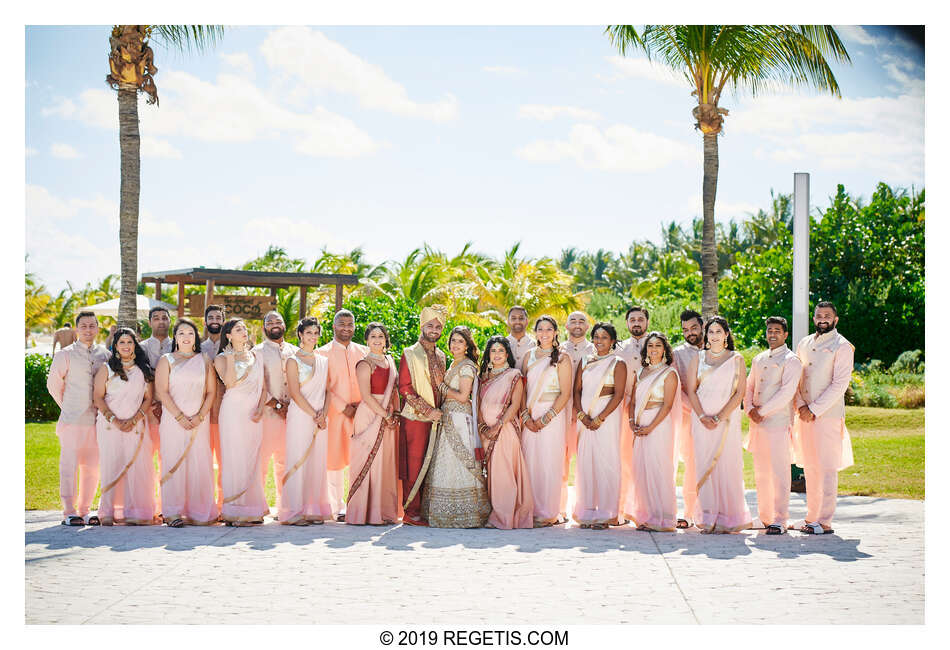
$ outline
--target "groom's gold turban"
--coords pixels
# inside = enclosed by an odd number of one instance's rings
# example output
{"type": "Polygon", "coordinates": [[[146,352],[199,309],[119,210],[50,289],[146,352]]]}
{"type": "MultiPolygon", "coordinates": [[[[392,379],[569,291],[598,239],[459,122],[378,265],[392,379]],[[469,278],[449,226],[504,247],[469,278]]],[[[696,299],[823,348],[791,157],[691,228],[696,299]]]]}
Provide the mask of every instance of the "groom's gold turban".
{"type": "Polygon", "coordinates": [[[420,327],[433,320],[438,320],[441,325],[444,326],[447,319],[447,315],[446,308],[440,304],[424,307],[420,315],[420,327]]]}

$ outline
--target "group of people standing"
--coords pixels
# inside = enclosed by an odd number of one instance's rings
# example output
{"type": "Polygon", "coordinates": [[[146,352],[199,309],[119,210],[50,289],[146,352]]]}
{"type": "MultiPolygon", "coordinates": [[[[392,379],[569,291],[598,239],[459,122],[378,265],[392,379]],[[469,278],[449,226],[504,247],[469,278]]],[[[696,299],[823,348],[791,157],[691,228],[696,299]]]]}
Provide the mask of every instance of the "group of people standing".
{"type": "Polygon", "coordinates": [[[141,342],[131,328],[116,329],[110,348],[94,344],[99,322],[90,311],[76,317],[76,341],[54,354],[47,387],[59,405],[60,485],[65,524],[207,525],[220,521],[237,526],[261,524],[270,512],[265,496],[266,470],[273,456],[279,523],[304,526],[334,520],[354,524],[454,527],[532,528],[566,523],[569,514],[581,528],[602,529],[632,522],[638,530],[665,531],[696,526],[703,532],[735,532],[754,525],[744,497],[740,403],[751,421],[746,447],[754,456],[759,519],[770,535],[786,533],[792,458],[806,469],[808,515],[798,528],[807,533],[830,534],[837,494],[837,471],[852,463],[843,402],[853,363],[853,347],[836,330],[838,316],[832,303],[821,302],[814,311],[816,333],[803,339],[793,354],[785,344],[789,328],[781,316],[766,319],[768,350],[755,357],[749,377],[725,319],[686,311],[680,317],[685,342],[673,349],[664,333],[649,330],[649,310],[632,306],[624,317],[631,337],[621,345],[612,323],[590,323],[581,311],[569,315],[563,342],[555,319],[544,314],[533,323],[531,337],[526,309],[516,306],[507,313],[508,336],[492,336],[479,351],[467,326],[454,327],[446,340],[451,359],[438,347],[448,315],[440,305],[422,309],[418,342],[406,348],[398,362],[389,354],[389,332],[382,322],[364,325],[364,345],[354,342],[354,314],[342,309],[333,316],[333,340],[319,348],[320,322],[311,316],[298,321],[296,346],[284,340],[286,326],[278,312],[267,313],[263,322],[264,341],[254,347],[243,319],[226,317],[223,306],[207,306],[203,341],[195,323],[182,317],[172,330],[169,312],[157,307],[148,316],[153,335],[141,342]],[[676,476],[679,461],[684,462],[684,512],[677,513],[676,476]],[[568,514],[568,481],[574,456],[576,495],[568,514]],[[102,490],[98,513],[89,513],[101,472],[102,490]],[[349,467],[349,489],[345,492],[343,470],[349,467]]]}

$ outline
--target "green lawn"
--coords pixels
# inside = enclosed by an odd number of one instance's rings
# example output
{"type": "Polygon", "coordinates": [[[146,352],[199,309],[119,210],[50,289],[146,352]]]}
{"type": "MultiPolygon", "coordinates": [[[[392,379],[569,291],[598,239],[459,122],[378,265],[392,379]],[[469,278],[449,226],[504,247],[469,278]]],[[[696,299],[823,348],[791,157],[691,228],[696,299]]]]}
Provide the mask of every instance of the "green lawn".
{"type": "MultiPolygon", "coordinates": [[[[848,406],[846,422],[853,441],[855,465],[839,473],[839,490],[841,494],[851,494],[920,499],[924,499],[924,409],[908,410],[848,406]]],[[[59,449],[54,422],[25,424],[25,443],[26,451],[25,474],[26,509],[57,510],[61,507],[58,494],[58,457],[59,449]]],[[[754,487],[751,455],[745,453],[745,483],[747,488],[754,487]]],[[[273,505],[275,492],[273,470],[271,465],[266,485],[269,502],[273,505]]],[[[743,428],[747,428],[748,422],[744,417],[743,428]]],[[[570,474],[573,480],[573,463],[570,474]]]]}

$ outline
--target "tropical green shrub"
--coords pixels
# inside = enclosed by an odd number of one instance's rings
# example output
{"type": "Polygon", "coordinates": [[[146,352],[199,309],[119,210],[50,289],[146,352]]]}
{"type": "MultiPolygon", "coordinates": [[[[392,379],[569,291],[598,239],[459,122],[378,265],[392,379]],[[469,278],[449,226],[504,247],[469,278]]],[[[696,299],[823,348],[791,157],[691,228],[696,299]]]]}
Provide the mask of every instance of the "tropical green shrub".
{"type": "Polygon", "coordinates": [[[47,378],[52,360],[50,356],[39,354],[25,355],[25,419],[31,421],[57,420],[60,411],[59,407],[49,394],[46,386],[47,378]]]}
{"type": "MultiPolygon", "coordinates": [[[[907,341],[924,343],[924,192],[910,193],[880,183],[867,206],[853,198],[839,185],[830,207],[811,221],[810,250],[810,309],[821,299],[835,302],[841,321],[839,330],[855,347],[855,361],[866,362],[873,355],[886,363],[893,363],[902,352],[900,346],[907,341]],[[902,332],[900,337],[880,336],[884,330],[902,332]]],[[[792,238],[787,231],[781,233],[772,247],[761,252],[740,252],[728,275],[721,280],[719,287],[720,312],[729,320],[743,344],[764,343],[764,319],[771,315],[786,316],[791,324],[792,238]]]]}
{"type": "MultiPolygon", "coordinates": [[[[343,307],[354,313],[356,328],[353,340],[365,345],[364,333],[367,324],[374,321],[382,322],[386,326],[390,336],[391,352],[395,360],[400,357],[404,348],[415,343],[419,337],[420,331],[419,316],[422,308],[412,300],[400,296],[394,301],[384,297],[352,296],[343,303],[343,307]]],[[[470,328],[475,342],[481,352],[487,339],[494,334],[506,334],[507,330],[503,324],[480,326],[456,317],[450,317],[445,326],[443,336],[439,344],[449,357],[448,348],[448,334],[456,325],[464,325],[470,328]]],[[[333,339],[332,323],[334,314],[328,312],[321,322],[321,345],[333,339]]]]}
{"type": "Polygon", "coordinates": [[[891,366],[889,370],[893,373],[905,372],[912,373],[924,373],[924,355],[923,350],[909,350],[902,352],[891,366]]]}

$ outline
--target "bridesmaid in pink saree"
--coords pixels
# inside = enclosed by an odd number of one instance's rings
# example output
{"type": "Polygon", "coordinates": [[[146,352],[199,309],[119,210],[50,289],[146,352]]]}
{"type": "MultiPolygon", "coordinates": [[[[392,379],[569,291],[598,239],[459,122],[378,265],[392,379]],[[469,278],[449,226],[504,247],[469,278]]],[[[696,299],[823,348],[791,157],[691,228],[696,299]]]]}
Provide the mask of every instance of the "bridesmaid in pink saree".
{"type": "Polygon", "coordinates": [[[330,499],[327,475],[327,428],[325,407],[327,387],[328,358],[313,353],[320,335],[319,321],[311,316],[298,321],[297,330],[299,348],[286,362],[285,371],[290,402],[286,418],[286,473],[276,479],[283,482],[277,521],[285,525],[299,525],[320,524],[335,517],[330,499]]]}
{"type": "Polygon", "coordinates": [[[146,352],[140,347],[132,330],[128,328],[118,328],[112,338],[112,354],[107,364],[101,365],[94,378],[93,401],[98,410],[96,427],[102,488],[98,512],[99,522],[108,526],[117,523],[136,525],[148,525],[157,523],[154,468],[152,464],[152,445],[146,430],[145,414],[151,405],[153,377],[146,352]]]}
{"type": "Polygon", "coordinates": [[[225,387],[219,415],[219,428],[222,457],[221,474],[223,493],[222,517],[227,525],[243,526],[263,523],[263,517],[270,512],[264,492],[263,474],[260,470],[263,427],[261,420],[267,395],[264,385],[263,364],[252,351],[246,327],[242,319],[231,318],[222,329],[222,335],[227,347],[214,359],[214,366],[225,387]]]}
{"type": "Polygon", "coordinates": [[[677,507],[675,480],[676,473],[675,442],[681,421],[682,406],[678,375],[673,364],[673,351],[664,333],[654,331],[648,334],[644,343],[642,364],[635,382],[634,397],[630,402],[628,420],[633,433],[632,480],[633,507],[630,515],[640,531],[675,532],[677,507]]]}
{"type": "Polygon", "coordinates": [[[372,322],[367,325],[364,336],[365,343],[369,349],[367,356],[355,365],[361,400],[354,416],[354,431],[350,441],[350,461],[351,475],[345,519],[346,523],[358,525],[381,525],[398,523],[403,515],[402,485],[397,476],[396,456],[398,425],[398,393],[396,386],[398,371],[392,358],[388,353],[390,342],[388,331],[382,323],[372,322]]]}
{"type": "Polygon", "coordinates": [[[580,360],[574,382],[574,408],[577,413],[578,443],[575,479],[576,495],[572,517],[583,528],[606,530],[610,521],[617,521],[620,502],[621,469],[620,460],[620,432],[622,413],[620,406],[624,398],[627,370],[625,362],[615,354],[616,330],[611,323],[597,322],[591,330],[591,341],[595,348],[595,353],[580,360]]]}
{"type": "Polygon", "coordinates": [[[737,408],[745,391],[746,372],[744,358],[737,353],[727,321],[719,316],[714,316],[705,324],[706,346],[690,364],[686,380],[687,393],[692,406],[692,431],[698,495],[697,511],[691,515],[702,533],[724,533],[737,532],[751,527],[752,518],[744,497],[741,415],[737,408]]]}
{"type": "Polygon", "coordinates": [[[516,363],[507,338],[496,334],[487,341],[481,364],[478,400],[477,426],[485,453],[489,497],[492,508],[486,527],[500,529],[533,528],[533,495],[519,435],[518,412],[522,404],[524,389],[521,372],[515,367],[516,363]]]}
{"type": "Polygon", "coordinates": [[[202,354],[197,326],[191,320],[179,319],[172,333],[172,352],[161,356],[156,366],[156,393],[163,406],[159,429],[161,448],[162,470],[161,487],[163,516],[168,526],[178,528],[186,525],[208,525],[216,522],[220,512],[215,500],[215,481],[213,471],[209,414],[216,398],[217,380],[210,360],[202,354]]]}
{"type": "Polygon", "coordinates": [[[534,519],[536,528],[567,522],[560,517],[560,495],[566,439],[566,427],[571,421],[565,409],[570,396],[572,372],[570,356],[558,353],[557,324],[554,318],[544,314],[536,320],[534,331],[537,343],[521,360],[521,369],[526,378],[526,406],[519,416],[526,431],[522,431],[522,446],[529,473],[534,502],[534,519]]]}

